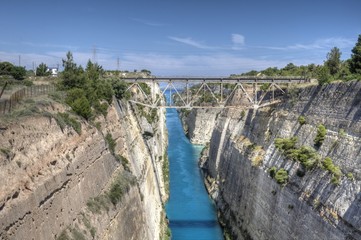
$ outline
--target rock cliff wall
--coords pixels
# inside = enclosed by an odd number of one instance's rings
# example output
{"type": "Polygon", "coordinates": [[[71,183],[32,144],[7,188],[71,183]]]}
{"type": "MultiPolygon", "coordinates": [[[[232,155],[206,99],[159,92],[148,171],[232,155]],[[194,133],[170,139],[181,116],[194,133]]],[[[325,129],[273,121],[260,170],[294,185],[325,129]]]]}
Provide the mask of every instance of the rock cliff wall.
{"type": "MultiPolygon", "coordinates": [[[[317,86],[291,90],[284,102],[276,106],[246,111],[244,115],[241,110],[224,110],[218,117],[210,142],[209,150],[205,152],[200,164],[205,171],[206,185],[220,212],[220,218],[232,239],[361,239],[361,202],[360,186],[361,180],[361,141],[360,137],[361,125],[361,84],[357,82],[350,82],[327,85],[322,87],[317,86]],[[307,167],[300,161],[291,160],[293,155],[283,152],[280,148],[275,146],[275,138],[286,139],[297,137],[295,149],[308,149],[310,153],[304,161],[312,159],[316,162],[312,167],[307,167]],[[314,143],[320,124],[325,126],[326,134],[321,145],[317,147],[314,143]],[[282,168],[286,170],[288,179],[285,184],[278,183],[280,175],[273,176],[282,168]],[[333,170],[325,164],[325,157],[332,158],[333,170]],[[301,123],[300,116],[304,117],[305,123],[301,123]],[[338,167],[341,172],[336,172],[338,167]]],[[[292,154],[296,154],[296,150],[292,150],[292,154]]]]}
{"type": "MultiPolygon", "coordinates": [[[[163,201],[168,198],[162,170],[167,143],[167,137],[164,113],[159,111],[153,114],[157,121],[149,123],[136,107],[125,103],[114,101],[106,117],[99,117],[90,124],[70,114],[72,118],[81,123],[81,133],[79,134],[71,127],[64,123],[58,113],[68,111],[63,105],[50,101],[33,116],[27,116],[1,122],[0,139],[0,180],[0,239],[159,239],[164,231],[163,201]]],[[[141,110],[147,114],[150,110],[141,110]]]]}

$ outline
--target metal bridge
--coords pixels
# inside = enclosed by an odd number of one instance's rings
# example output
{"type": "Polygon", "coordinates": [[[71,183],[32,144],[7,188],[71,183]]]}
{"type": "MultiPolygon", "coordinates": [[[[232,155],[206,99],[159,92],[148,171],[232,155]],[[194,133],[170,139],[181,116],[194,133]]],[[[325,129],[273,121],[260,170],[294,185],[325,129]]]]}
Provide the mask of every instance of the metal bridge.
{"type": "Polygon", "coordinates": [[[309,83],[310,79],[303,77],[251,77],[229,78],[217,78],[213,77],[209,78],[185,77],[162,77],[160,78],[154,77],[148,78],[122,78],[121,80],[130,84],[125,92],[138,93],[136,98],[133,97],[130,101],[134,103],[153,108],[185,108],[189,109],[194,108],[258,108],[279,102],[286,89],[291,85],[296,84],[309,83]],[[168,101],[164,101],[164,94],[169,94],[168,101]],[[156,85],[161,87],[157,89],[156,85]]]}

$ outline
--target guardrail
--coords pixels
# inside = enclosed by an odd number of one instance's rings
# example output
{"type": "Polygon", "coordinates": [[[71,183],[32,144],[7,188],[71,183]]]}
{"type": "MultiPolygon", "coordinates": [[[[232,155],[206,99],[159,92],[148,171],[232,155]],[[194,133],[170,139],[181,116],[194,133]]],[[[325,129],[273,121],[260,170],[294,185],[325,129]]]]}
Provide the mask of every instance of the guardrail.
{"type": "Polygon", "coordinates": [[[15,92],[8,98],[0,99],[0,115],[4,115],[10,113],[19,102],[25,98],[29,98],[35,96],[37,96],[50,93],[50,92],[55,91],[56,87],[53,85],[34,85],[36,86],[32,86],[21,89],[15,92]]]}

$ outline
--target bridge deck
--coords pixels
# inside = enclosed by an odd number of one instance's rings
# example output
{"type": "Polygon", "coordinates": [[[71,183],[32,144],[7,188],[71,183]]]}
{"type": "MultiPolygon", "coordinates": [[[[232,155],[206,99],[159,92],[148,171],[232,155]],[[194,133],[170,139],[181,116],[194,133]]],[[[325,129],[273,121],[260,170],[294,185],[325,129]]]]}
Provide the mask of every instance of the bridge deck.
{"type": "Polygon", "coordinates": [[[192,82],[196,83],[200,82],[211,83],[232,83],[230,84],[243,83],[245,84],[250,83],[279,83],[277,84],[284,83],[305,83],[310,81],[310,78],[300,77],[283,77],[277,76],[275,77],[246,77],[234,78],[200,77],[160,77],[138,78],[122,78],[120,79],[128,83],[141,82],[175,82],[188,83],[192,82]]]}

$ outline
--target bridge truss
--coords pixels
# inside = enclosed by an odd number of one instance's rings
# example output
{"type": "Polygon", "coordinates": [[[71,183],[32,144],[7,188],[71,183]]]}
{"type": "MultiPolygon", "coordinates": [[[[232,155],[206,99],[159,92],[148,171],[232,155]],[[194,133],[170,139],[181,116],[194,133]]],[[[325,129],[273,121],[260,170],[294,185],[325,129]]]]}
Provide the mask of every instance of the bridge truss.
{"type": "Polygon", "coordinates": [[[130,100],[132,102],[153,108],[185,108],[189,109],[194,108],[236,108],[240,107],[247,108],[257,108],[273,104],[280,101],[280,97],[285,93],[285,89],[293,84],[300,84],[309,82],[309,79],[302,77],[253,77],[231,78],[176,78],[122,78],[129,86],[126,91],[134,93],[137,92],[138,97],[130,100]],[[168,101],[164,101],[164,95],[168,94],[168,101]],[[161,90],[156,93],[157,83],[161,90]]]}

